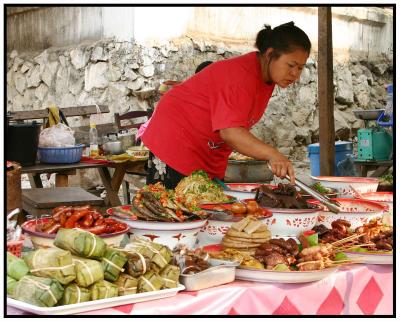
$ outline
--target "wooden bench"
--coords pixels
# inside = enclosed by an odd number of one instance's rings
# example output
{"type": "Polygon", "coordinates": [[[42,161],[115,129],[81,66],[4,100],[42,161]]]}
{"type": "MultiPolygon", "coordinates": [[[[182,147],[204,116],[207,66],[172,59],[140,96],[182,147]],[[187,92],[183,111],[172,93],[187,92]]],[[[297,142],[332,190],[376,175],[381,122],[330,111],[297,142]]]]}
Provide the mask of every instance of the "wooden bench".
{"type": "MultiPolygon", "coordinates": [[[[49,113],[49,109],[40,109],[42,110],[21,111],[17,111],[9,112],[10,120],[15,121],[33,120],[42,119],[44,124],[45,123],[49,113]]],[[[97,114],[97,109],[96,105],[89,105],[85,106],[79,106],[60,108],[66,118],[70,117],[79,116],[85,118],[89,118],[93,114],[97,114]]],[[[74,130],[74,134],[77,144],[83,143],[88,145],[89,139],[89,125],[83,125],[85,126],[74,127],[70,127],[74,130]]],[[[111,132],[115,132],[119,129],[113,121],[112,123],[102,124],[97,125],[99,137],[111,132]]],[[[109,113],[110,111],[107,105],[98,105],[100,109],[101,113],[109,113]]]]}

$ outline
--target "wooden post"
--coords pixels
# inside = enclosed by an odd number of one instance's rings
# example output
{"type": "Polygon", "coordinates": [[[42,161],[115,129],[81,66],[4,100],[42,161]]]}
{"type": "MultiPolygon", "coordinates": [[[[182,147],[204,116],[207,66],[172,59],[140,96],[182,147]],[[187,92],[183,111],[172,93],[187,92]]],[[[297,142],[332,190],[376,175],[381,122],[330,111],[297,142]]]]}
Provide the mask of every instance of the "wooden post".
{"type": "Polygon", "coordinates": [[[334,118],[333,69],[332,33],[332,24],[331,7],[319,7],[318,10],[318,90],[319,112],[319,130],[320,152],[320,175],[325,176],[333,176],[335,163],[335,137],[334,118]]]}

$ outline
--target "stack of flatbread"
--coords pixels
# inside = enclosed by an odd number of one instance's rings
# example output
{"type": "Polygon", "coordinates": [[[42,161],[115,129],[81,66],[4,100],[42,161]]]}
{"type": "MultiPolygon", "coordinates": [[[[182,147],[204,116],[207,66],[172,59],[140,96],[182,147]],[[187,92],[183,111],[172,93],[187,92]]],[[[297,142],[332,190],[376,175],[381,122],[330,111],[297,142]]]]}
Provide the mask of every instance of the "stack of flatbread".
{"type": "Polygon", "coordinates": [[[267,242],[271,237],[271,235],[266,225],[253,216],[248,216],[238,222],[233,224],[229,229],[223,238],[221,243],[223,249],[236,249],[242,252],[250,255],[254,255],[257,248],[263,243],[267,242]]]}

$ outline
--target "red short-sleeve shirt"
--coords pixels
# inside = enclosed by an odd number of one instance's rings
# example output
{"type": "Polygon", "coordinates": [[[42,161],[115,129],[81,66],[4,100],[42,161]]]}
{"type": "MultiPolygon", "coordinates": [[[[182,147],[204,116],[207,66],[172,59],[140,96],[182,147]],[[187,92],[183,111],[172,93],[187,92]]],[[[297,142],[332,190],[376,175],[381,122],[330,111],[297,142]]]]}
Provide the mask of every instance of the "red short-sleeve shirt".
{"type": "Polygon", "coordinates": [[[185,175],[189,175],[192,171],[202,169],[212,177],[223,179],[227,165],[227,161],[232,149],[224,143],[219,134],[219,130],[226,128],[241,127],[249,129],[260,120],[266,108],[273,91],[275,85],[267,85],[262,79],[260,62],[255,51],[241,56],[213,63],[200,72],[168,91],[160,100],[145,132],[142,137],[144,144],[159,158],[175,170],[185,175]]]}

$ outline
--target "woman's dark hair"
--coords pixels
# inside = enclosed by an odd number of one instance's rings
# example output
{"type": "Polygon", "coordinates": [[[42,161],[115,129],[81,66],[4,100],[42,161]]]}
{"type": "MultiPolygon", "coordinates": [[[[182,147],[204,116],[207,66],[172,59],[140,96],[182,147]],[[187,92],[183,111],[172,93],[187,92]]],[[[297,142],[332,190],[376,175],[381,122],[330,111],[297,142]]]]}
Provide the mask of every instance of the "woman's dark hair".
{"type": "Polygon", "coordinates": [[[201,63],[196,67],[195,73],[197,73],[201,71],[203,69],[214,62],[211,61],[205,61],[201,63]]]}
{"type": "Polygon", "coordinates": [[[264,25],[264,28],[258,32],[256,39],[255,45],[258,50],[262,54],[266,52],[268,48],[274,48],[274,55],[276,58],[285,53],[289,53],[299,48],[304,50],[309,53],[311,49],[311,43],[306,33],[301,29],[295,26],[294,22],[290,22],[278,26],[273,29],[268,25],[264,25]]]}

